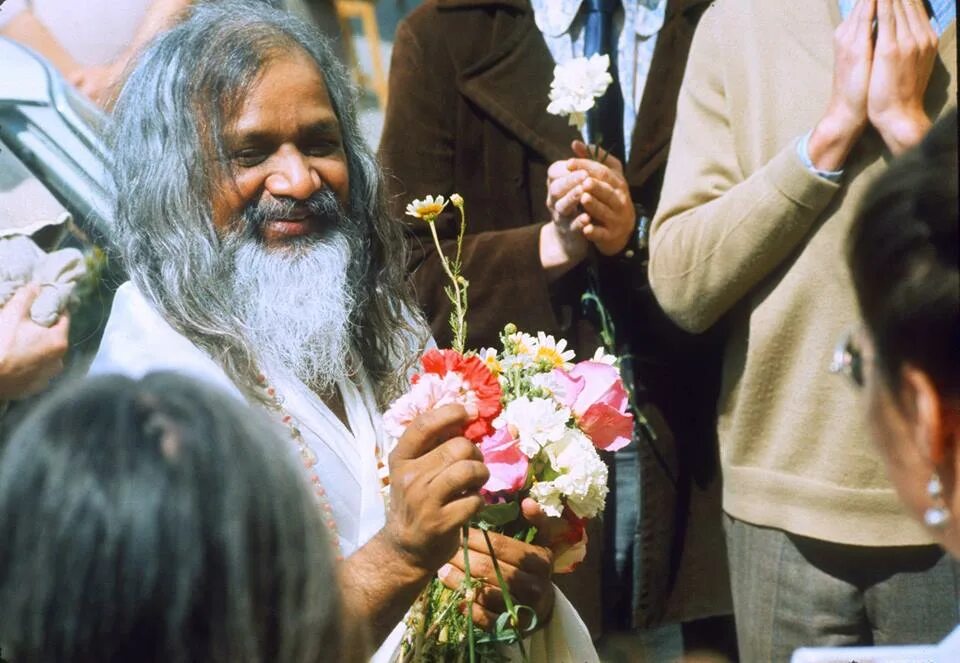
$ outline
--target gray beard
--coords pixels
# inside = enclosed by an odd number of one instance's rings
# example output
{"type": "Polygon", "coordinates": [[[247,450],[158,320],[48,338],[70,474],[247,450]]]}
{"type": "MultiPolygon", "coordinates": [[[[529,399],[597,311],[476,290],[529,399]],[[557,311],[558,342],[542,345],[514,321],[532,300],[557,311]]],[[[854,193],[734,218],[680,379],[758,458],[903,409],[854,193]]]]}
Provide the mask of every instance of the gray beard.
{"type": "Polygon", "coordinates": [[[351,373],[351,317],[356,301],[355,287],[347,276],[352,260],[351,242],[342,232],[332,231],[321,239],[310,238],[279,250],[267,250],[257,240],[250,238],[240,239],[233,252],[233,300],[236,314],[244,325],[242,335],[265,371],[279,370],[297,378],[317,392],[329,393],[338,380],[351,373]]]}

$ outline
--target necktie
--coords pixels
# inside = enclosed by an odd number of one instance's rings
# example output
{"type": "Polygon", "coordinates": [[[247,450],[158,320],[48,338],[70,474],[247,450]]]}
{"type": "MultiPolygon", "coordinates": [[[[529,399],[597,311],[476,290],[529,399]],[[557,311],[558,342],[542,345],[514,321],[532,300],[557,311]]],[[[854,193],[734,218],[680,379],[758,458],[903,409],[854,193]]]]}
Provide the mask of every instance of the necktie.
{"type": "Polygon", "coordinates": [[[596,100],[594,107],[587,113],[587,125],[589,140],[593,142],[601,141],[603,147],[622,161],[624,156],[623,117],[623,101],[617,70],[617,54],[613,42],[613,12],[620,4],[620,0],[585,0],[584,5],[586,12],[584,28],[584,55],[588,57],[595,54],[607,54],[610,58],[610,71],[613,81],[603,96],[596,100]]]}

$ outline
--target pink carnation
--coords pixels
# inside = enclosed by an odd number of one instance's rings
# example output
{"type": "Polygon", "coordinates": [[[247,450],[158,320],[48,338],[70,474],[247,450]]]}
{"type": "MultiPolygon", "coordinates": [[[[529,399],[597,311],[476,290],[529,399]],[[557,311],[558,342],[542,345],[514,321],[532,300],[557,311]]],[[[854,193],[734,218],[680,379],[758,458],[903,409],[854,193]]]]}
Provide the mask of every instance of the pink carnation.
{"type": "Polygon", "coordinates": [[[494,430],[491,422],[500,412],[501,389],[498,382],[481,360],[473,355],[466,357],[454,351],[433,349],[426,352],[421,360],[424,371],[412,376],[410,391],[397,399],[383,416],[385,433],[398,440],[414,419],[421,414],[442,406],[455,403],[475,405],[479,415],[465,427],[463,435],[475,443],[494,430]]]}
{"type": "Polygon", "coordinates": [[[555,396],[575,414],[579,426],[597,448],[607,451],[617,451],[631,442],[634,424],[633,416],[629,411],[629,398],[618,371],[615,367],[597,361],[584,361],[577,364],[568,372],[556,368],[552,375],[558,388],[554,390],[555,396]]]}
{"type": "Polygon", "coordinates": [[[479,446],[484,461],[490,472],[490,477],[482,490],[487,493],[514,493],[520,490],[526,482],[529,460],[519,447],[518,441],[510,431],[508,427],[504,426],[482,440],[479,446]]]}

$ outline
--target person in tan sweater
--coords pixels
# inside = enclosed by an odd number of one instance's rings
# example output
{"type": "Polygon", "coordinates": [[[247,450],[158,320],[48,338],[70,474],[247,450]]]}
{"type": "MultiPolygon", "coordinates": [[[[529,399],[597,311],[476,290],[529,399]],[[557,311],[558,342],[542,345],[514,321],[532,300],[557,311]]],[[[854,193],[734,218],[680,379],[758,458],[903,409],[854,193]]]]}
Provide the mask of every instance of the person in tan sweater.
{"type": "Polygon", "coordinates": [[[930,642],[940,640],[957,621],[959,570],[902,508],[858,416],[855,390],[827,374],[834,341],[845,330],[859,325],[859,317],[843,251],[858,199],[889,158],[916,143],[956,95],[956,4],[935,2],[932,17],[918,0],[816,0],[800,3],[773,3],[760,0],[720,0],[706,12],[696,35],[682,88],[661,202],[652,226],[650,280],[658,301],[678,325],[699,333],[721,320],[729,326],[718,422],[724,480],[724,505],[738,636],[743,661],[785,660],[800,645],[930,642]]]}

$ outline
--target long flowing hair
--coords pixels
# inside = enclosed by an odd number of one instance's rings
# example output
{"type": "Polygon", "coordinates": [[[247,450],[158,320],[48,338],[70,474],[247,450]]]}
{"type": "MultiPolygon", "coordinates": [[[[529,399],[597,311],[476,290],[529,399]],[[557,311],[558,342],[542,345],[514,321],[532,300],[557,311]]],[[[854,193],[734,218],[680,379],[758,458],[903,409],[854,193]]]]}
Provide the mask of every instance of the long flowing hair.
{"type": "Polygon", "coordinates": [[[222,246],[211,219],[211,202],[222,182],[231,182],[222,135],[243,104],[245,91],[252,87],[272,59],[298,50],[314,61],[322,74],[340,127],[350,175],[349,214],[363,225],[362,247],[351,270],[359,295],[351,317],[355,355],[373,385],[381,408],[402,392],[408,372],[429,334],[406,279],[406,247],[400,224],[389,220],[380,170],[358,128],[355,91],[325,38],[300,20],[262,2],[250,0],[227,0],[196,5],[184,21],[157,39],[141,54],[119,95],[109,133],[114,184],[116,242],[131,280],[170,323],[218,361],[239,387],[254,395],[257,370],[254,351],[243,338],[243,324],[229,302],[230,265],[221,259],[222,246]]]}

